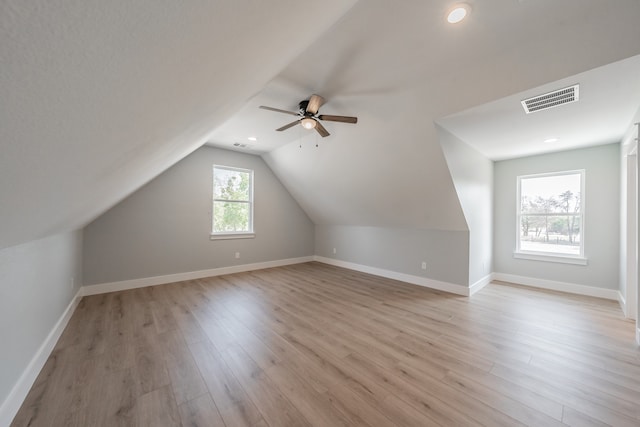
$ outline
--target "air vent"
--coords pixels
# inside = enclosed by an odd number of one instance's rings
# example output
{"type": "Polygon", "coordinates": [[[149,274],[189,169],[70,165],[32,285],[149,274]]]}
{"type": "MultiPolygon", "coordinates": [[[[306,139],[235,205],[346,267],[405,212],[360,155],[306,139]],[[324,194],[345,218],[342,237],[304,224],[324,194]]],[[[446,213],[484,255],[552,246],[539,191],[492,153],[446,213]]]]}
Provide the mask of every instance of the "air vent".
{"type": "Polygon", "coordinates": [[[577,83],[576,85],[537,96],[521,101],[522,106],[527,114],[559,106],[565,104],[575,102],[579,100],[579,86],[577,83]]]}

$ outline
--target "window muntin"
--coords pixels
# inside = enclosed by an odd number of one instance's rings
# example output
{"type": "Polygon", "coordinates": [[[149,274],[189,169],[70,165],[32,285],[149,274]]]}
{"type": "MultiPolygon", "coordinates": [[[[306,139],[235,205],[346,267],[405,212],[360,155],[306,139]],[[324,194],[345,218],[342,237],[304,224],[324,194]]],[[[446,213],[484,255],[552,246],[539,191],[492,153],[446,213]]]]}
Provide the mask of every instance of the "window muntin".
{"type": "Polygon", "coordinates": [[[516,252],[526,254],[536,254],[559,257],[569,257],[584,258],[584,170],[522,176],[518,176],[518,207],[516,252]]]}
{"type": "Polygon", "coordinates": [[[213,204],[212,227],[212,235],[237,235],[253,233],[253,171],[251,170],[218,165],[213,166],[213,204]]]}

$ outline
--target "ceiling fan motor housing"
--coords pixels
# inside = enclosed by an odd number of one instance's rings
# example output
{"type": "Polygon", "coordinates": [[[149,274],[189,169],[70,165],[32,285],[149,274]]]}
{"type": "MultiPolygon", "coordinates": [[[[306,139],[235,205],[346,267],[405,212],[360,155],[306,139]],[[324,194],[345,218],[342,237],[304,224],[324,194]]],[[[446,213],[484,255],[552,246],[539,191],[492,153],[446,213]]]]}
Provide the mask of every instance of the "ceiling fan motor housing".
{"type": "Polygon", "coordinates": [[[304,100],[299,103],[299,108],[300,112],[302,115],[306,115],[306,112],[309,102],[308,100],[304,100]]]}

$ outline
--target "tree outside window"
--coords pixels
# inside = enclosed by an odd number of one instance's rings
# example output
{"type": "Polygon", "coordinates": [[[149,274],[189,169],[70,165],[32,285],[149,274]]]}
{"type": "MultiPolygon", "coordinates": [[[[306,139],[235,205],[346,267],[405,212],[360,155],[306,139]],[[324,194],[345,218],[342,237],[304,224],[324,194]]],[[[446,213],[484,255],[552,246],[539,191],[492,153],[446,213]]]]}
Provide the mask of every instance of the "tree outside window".
{"type": "Polygon", "coordinates": [[[518,177],[518,215],[517,252],[528,253],[539,253],[566,256],[583,256],[583,240],[584,170],[546,174],[522,176],[518,177]]]}
{"type": "Polygon", "coordinates": [[[253,171],[225,166],[214,165],[213,172],[213,217],[212,234],[240,234],[253,232],[253,171]]]}

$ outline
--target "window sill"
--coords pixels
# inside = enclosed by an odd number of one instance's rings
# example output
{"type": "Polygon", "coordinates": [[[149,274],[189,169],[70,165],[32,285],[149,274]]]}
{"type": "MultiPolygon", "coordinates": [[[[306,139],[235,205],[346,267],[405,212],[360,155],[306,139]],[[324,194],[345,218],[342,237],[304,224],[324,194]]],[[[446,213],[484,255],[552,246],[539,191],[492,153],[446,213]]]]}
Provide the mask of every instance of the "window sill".
{"type": "Polygon", "coordinates": [[[255,238],[255,233],[230,233],[228,234],[211,234],[210,236],[210,240],[222,240],[243,239],[250,239],[255,238]]]}
{"type": "Polygon", "coordinates": [[[549,254],[529,252],[514,252],[513,255],[514,258],[547,262],[551,262],[568,264],[581,265],[587,265],[588,261],[586,258],[578,256],[565,256],[557,254],[549,254]]]}

